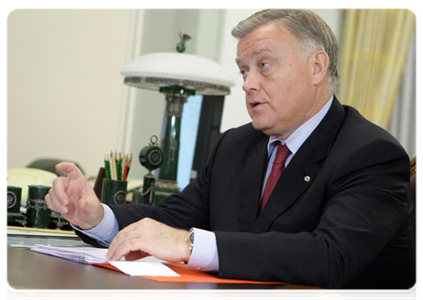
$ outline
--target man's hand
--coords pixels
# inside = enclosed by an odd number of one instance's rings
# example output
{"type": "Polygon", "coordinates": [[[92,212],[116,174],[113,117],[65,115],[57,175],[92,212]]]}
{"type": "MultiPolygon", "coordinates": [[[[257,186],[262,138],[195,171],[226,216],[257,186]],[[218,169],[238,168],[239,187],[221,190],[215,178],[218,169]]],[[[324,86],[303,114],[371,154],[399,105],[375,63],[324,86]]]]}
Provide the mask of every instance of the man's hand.
{"type": "Polygon", "coordinates": [[[180,229],[176,229],[164,224],[149,218],[145,218],[128,226],[118,233],[112,242],[107,253],[106,258],[114,260],[119,260],[124,257],[127,260],[136,260],[150,255],[163,260],[171,262],[188,262],[190,255],[189,248],[186,239],[188,235],[188,231],[180,229]]]}
{"type": "Polygon", "coordinates": [[[102,206],[93,189],[85,178],[80,170],[72,163],[67,162],[63,162],[56,165],[56,170],[64,172],[68,174],[68,177],[58,177],[53,181],[53,185],[45,199],[48,207],[52,210],[60,213],[71,223],[80,227],[85,230],[93,228],[100,223],[104,215],[104,211],[102,206]]]}

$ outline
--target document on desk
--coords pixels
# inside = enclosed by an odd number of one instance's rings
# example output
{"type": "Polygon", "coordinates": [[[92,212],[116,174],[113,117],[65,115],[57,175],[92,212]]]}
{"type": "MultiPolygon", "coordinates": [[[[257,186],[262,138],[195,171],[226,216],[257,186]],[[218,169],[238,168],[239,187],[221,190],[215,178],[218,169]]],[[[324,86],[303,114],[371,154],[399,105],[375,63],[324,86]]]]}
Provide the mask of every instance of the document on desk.
{"type": "Polygon", "coordinates": [[[57,247],[42,245],[37,245],[30,250],[37,252],[60,257],[81,263],[90,264],[114,270],[133,276],[138,276],[159,282],[188,282],[211,283],[255,284],[285,284],[281,282],[270,282],[232,279],[218,278],[212,275],[202,271],[189,269],[186,264],[169,263],[159,260],[153,257],[149,257],[136,261],[113,261],[106,259],[107,249],[102,249],[90,247],[57,247]]]}
{"type": "Polygon", "coordinates": [[[133,276],[155,276],[178,277],[180,275],[165,265],[159,260],[152,257],[149,257],[135,261],[127,261],[123,260],[119,261],[113,261],[106,258],[107,249],[102,249],[90,247],[57,247],[42,245],[36,245],[30,249],[35,252],[46,254],[85,264],[109,264],[126,274],[133,276]]]}

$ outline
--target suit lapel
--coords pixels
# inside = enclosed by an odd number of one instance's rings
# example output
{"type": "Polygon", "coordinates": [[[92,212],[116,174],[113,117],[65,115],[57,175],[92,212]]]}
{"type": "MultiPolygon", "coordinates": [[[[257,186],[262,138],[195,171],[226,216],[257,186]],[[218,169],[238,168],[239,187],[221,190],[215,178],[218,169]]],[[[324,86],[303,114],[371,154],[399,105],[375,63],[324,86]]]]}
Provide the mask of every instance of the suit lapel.
{"type": "Polygon", "coordinates": [[[262,212],[260,214],[253,228],[252,232],[260,232],[267,231],[275,219],[289,208],[313,182],[319,171],[319,167],[315,161],[312,150],[309,143],[306,141],[297,153],[294,158],[283,172],[268,201],[262,212]]]}
{"type": "Polygon", "coordinates": [[[255,143],[246,160],[243,168],[242,177],[242,181],[240,215],[240,219],[239,219],[241,231],[250,231],[256,221],[259,210],[259,203],[261,196],[262,183],[263,181],[267,165],[267,149],[268,137],[263,134],[259,140],[255,143]]]}
{"type": "Polygon", "coordinates": [[[290,206],[298,200],[299,198],[313,182],[318,175],[320,169],[319,164],[322,160],[326,158],[344,118],[345,114],[343,107],[335,97],[332,104],[328,112],[320,124],[303,144],[298,151],[282,174],[269,199],[266,205],[252,228],[252,232],[264,232],[268,230],[275,219],[288,210],[290,206]]]}

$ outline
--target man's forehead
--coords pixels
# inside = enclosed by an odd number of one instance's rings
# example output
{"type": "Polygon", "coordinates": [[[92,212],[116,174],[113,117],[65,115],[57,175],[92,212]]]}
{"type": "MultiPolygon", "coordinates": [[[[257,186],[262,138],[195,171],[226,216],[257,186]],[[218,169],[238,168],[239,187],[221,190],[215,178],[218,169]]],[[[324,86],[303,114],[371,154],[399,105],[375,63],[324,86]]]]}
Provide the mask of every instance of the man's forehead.
{"type": "MultiPolygon", "coordinates": [[[[264,53],[266,53],[273,54],[274,52],[271,47],[267,45],[264,45],[260,47],[251,52],[250,56],[249,54],[248,56],[252,58],[256,57],[264,53]]],[[[237,54],[237,56],[235,60],[237,64],[238,64],[242,63],[245,58],[244,59],[243,54],[238,51],[237,54]]]]}
{"type": "Polygon", "coordinates": [[[281,49],[292,47],[298,47],[299,40],[286,28],[282,22],[270,23],[261,25],[239,40],[237,48],[237,56],[235,60],[238,65],[242,63],[245,59],[254,58],[264,53],[271,55],[275,55],[280,52],[281,49]],[[279,49],[277,52],[275,48],[279,49]]]}

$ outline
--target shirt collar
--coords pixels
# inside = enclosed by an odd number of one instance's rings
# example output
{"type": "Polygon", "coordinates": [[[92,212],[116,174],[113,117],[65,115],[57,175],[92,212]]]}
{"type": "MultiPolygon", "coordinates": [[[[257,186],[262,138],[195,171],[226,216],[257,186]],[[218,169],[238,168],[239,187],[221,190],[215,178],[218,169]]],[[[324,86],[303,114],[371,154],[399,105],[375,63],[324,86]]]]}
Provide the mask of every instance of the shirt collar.
{"type": "Polygon", "coordinates": [[[299,127],[285,140],[281,140],[274,136],[269,136],[268,149],[268,155],[270,156],[274,149],[278,140],[283,144],[286,144],[293,156],[305,141],[320,123],[328,111],[333,101],[333,94],[325,105],[314,116],[304,123],[299,127]]]}

